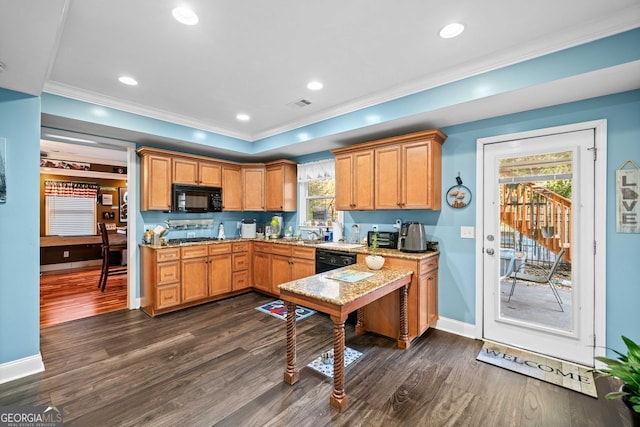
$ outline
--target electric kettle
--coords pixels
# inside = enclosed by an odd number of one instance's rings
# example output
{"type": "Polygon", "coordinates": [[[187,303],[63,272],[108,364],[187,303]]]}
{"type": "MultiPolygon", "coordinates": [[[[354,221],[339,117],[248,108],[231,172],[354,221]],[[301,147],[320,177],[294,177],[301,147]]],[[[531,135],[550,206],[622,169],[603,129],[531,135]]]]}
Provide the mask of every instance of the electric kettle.
{"type": "Polygon", "coordinates": [[[405,252],[426,252],[427,250],[426,232],[423,224],[418,222],[405,222],[401,227],[400,236],[398,242],[398,250],[405,252]]]}

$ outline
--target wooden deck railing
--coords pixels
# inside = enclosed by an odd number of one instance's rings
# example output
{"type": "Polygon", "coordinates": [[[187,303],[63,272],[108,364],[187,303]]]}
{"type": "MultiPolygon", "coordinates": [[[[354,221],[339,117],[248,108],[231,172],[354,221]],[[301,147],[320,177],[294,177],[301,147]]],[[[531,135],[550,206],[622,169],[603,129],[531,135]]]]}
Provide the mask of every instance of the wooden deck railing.
{"type": "Polygon", "coordinates": [[[564,259],[571,263],[571,200],[564,197],[546,188],[529,183],[520,184],[501,184],[501,222],[534,241],[541,246],[556,254],[563,248],[567,248],[564,259]]]}

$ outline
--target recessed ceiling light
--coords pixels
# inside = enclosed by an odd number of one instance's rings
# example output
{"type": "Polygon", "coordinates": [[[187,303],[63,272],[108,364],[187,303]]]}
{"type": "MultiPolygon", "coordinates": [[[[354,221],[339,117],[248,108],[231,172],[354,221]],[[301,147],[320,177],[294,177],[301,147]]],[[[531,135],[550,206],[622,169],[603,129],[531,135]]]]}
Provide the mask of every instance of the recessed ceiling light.
{"type": "Polygon", "coordinates": [[[242,121],[248,121],[250,120],[250,116],[248,114],[242,113],[240,113],[236,115],[237,120],[242,121]]]}
{"type": "Polygon", "coordinates": [[[199,19],[197,15],[190,9],[186,7],[177,7],[172,10],[172,14],[175,19],[179,22],[186,25],[194,25],[198,23],[199,19]]]}
{"type": "Polygon", "coordinates": [[[447,39],[456,37],[460,35],[464,30],[464,25],[460,23],[451,23],[442,28],[439,33],[440,37],[447,39]]]}
{"type": "Polygon", "coordinates": [[[121,76],[117,79],[122,83],[128,85],[134,86],[138,84],[137,79],[136,81],[133,77],[127,76],[121,76]]]}
{"type": "Polygon", "coordinates": [[[307,88],[310,90],[321,90],[323,87],[323,83],[322,83],[318,81],[312,81],[308,83],[307,88]]]}

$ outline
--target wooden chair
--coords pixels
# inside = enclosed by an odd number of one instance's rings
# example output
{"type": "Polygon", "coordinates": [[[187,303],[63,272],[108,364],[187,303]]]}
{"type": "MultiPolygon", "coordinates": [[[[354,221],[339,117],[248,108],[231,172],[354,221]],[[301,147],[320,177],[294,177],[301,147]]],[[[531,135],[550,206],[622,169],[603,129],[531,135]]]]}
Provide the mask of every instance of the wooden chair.
{"type": "Polygon", "coordinates": [[[110,267],[110,256],[111,252],[121,251],[127,248],[126,243],[122,244],[109,244],[109,238],[105,223],[99,223],[98,225],[102,241],[101,252],[102,250],[102,265],[100,278],[98,286],[103,293],[105,290],[108,276],[116,274],[127,274],[127,266],[118,266],[110,267]]]}
{"type": "Polygon", "coordinates": [[[513,279],[513,282],[508,300],[509,302],[514,292],[516,280],[527,282],[531,282],[539,284],[549,284],[549,285],[556,300],[559,305],[562,312],[564,312],[562,301],[555,285],[551,279],[557,268],[566,250],[563,247],[557,256],[555,261],[550,270],[547,270],[541,266],[533,265],[529,265],[528,267],[541,272],[541,275],[536,275],[526,274],[519,271],[525,267],[524,263],[521,264],[517,271],[511,273],[509,277],[513,279]]]}

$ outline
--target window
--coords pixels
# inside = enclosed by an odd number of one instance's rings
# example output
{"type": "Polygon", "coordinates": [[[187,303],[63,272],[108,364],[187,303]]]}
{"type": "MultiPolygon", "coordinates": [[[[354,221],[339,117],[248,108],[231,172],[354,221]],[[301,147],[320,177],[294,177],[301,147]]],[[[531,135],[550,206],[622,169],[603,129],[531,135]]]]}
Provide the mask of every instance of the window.
{"type": "Polygon", "coordinates": [[[299,192],[300,196],[298,213],[300,226],[321,226],[326,225],[329,221],[333,222],[338,221],[342,222],[342,212],[335,210],[335,163],[333,159],[308,163],[298,164],[298,170],[299,192]]]}
{"type": "Polygon", "coordinates": [[[97,185],[86,183],[56,181],[46,180],[45,185],[45,235],[69,236],[74,235],[96,235],[96,207],[97,185]]]}

